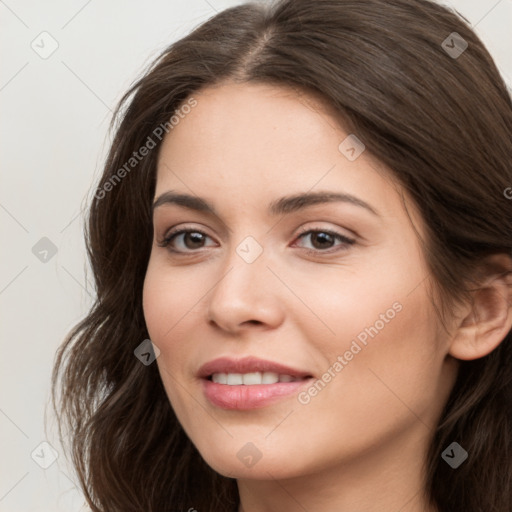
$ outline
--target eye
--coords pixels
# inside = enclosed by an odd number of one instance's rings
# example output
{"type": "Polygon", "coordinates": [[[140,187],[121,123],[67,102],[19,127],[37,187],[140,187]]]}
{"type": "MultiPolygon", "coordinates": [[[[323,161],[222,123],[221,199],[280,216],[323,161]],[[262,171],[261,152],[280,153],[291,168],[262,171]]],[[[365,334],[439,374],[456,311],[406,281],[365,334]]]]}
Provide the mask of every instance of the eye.
{"type": "Polygon", "coordinates": [[[158,246],[167,248],[169,251],[177,253],[187,252],[187,249],[191,251],[202,248],[206,238],[210,238],[207,234],[200,230],[196,229],[180,229],[172,231],[166,235],[162,241],[158,242],[158,246]],[[181,248],[177,249],[172,245],[177,241],[181,241],[181,248]]]}
{"type": "MultiPolygon", "coordinates": [[[[322,229],[311,229],[307,230],[303,230],[297,239],[305,239],[309,237],[312,243],[313,249],[305,248],[308,253],[318,254],[319,253],[330,253],[337,252],[341,250],[347,250],[349,246],[354,244],[355,240],[347,237],[338,232],[322,229]],[[337,249],[331,247],[337,239],[340,243],[337,249]]],[[[198,229],[190,229],[182,228],[167,233],[162,241],[158,242],[158,246],[166,248],[171,252],[185,254],[205,247],[204,244],[207,239],[212,239],[206,233],[198,229]],[[177,249],[175,245],[177,241],[182,245],[177,249]]]]}
{"type": "Polygon", "coordinates": [[[305,248],[308,253],[318,254],[319,252],[328,253],[337,252],[341,250],[347,250],[349,246],[354,244],[356,241],[343,235],[340,233],[334,231],[322,229],[311,229],[302,231],[298,238],[301,239],[305,239],[309,237],[312,245],[313,249],[305,248]],[[337,248],[332,249],[332,245],[337,240],[341,242],[337,248]]]}

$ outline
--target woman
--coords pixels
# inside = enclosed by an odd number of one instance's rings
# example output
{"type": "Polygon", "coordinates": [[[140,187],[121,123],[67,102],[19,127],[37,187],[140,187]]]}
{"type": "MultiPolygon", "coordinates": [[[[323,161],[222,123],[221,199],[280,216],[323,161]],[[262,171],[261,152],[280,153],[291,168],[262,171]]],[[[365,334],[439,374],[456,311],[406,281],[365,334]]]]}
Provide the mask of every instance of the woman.
{"type": "Polygon", "coordinates": [[[165,511],[178,510],[254,512],[279,510],[342,511],[511,511],[512,502],[512,319],[510,299],[512,204],[506,191],[512,186],[512,103],[504,82],[481,41],[461,18],[443,6],[424,0],[283,0],[271,6],[248,4],[223,11],[170,47],[122,99],[115,138],[90,209],[87,240],[98,297],[88,316],[74,329],[57,355],[53,385],[63,393],[55,405],[70,433],[72,454],[89,505],[95,511],[165,511]]]}

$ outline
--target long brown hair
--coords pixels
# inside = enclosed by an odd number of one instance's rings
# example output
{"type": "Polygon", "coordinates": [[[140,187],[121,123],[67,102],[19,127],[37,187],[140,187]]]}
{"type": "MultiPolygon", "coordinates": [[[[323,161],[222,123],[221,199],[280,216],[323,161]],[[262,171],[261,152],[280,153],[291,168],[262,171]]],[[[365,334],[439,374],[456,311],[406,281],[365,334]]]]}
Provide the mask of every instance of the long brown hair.
{"type": "MultiPolygon", "coordinates": [[[[123,97],[117,109],[115,135],[98,188],[90,206],[85,238],[98,295],[88,315],[73,329],[57,353],[52,379],[54,404],[62,430],[69,433],[70,452],[86,498],[93,511],[160,512],[167,510],[234,511],[239,503],[236,481],[218,474],[206,464],[178,422],[164,390],[156,365],[143,366],[133,352],[148,337],[142,309],[142,289],[153,238],[151,206],[155,188],[156,163],[161,137],[155,136],[157,126],[172,131],[170,119],[200,89],[229,80],[266,83],[309,90],[322,96],[339,113],[345,127],[364,141],[367,150],[393,171],[394,176],[415,201],[427,225],[427,239],[422,242],[438,295],[441,319],[457,301],[468,300],[483,258],[492,253],[512,254],[512,203],[503,191],[512,186],[512,104],[507,87],[481,41],[458,13],[428,0],[282,0],[272,4],[247,4],[224,10],[169,47],[123,97]],[[135,162],[129,160],[150,138],[156,147],[135,162]]],[[[461,362],[457,380],[433,437],[427,464],[427,498],[441,510],[510,512],[512,505],[512,344],[510,331],[498,348],[482,359],[461,362]],[[470,454],[468,460],[454,471],[441,459],[441,452],[455,440],[470,454]]]]}

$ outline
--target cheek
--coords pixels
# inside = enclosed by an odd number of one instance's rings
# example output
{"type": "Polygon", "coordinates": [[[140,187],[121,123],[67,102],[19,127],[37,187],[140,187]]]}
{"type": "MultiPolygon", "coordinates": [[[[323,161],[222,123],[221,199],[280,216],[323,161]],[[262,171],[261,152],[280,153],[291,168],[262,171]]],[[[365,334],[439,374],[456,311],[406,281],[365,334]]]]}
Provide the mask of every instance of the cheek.
{"type": "Polygon", "coordinates": [[[186,382],[187,376],[182,373],[193,349],[190,333],[194,326],[194,311],[192,306],[197,300],[197,296],[191,288],[183,285],[176,276],[167,271],[165,267],[150,261],[144,282],[143,293],[143,308],[146,325],[150,339],[160,350],[160,354],[156,361],[161,379],[172,407],[180,418],[186,418],[188,414],[186,404],[179,391],[186,382]],[[176,386],[176,378],[180,384],[176,386]],[[187,343],[182,342],[187,339],[187,343]]]}
{"type": "Polygon", "coordinates": [[[349,268],[336,268],[317,273],[314,278],[309,276],[296,283],[295,289],[300,290],[300,298],[310,311],[302,319],[295,317],[300,323],[303,330],[310,333],[311,342],[322,339],[317,348],[330,355],[342,353],[350,347],[351,341],[357,337],[364,343],[365,339],[372,339],[368,331],[375,333],[375,323],[379,332],[389,331],[389,324],[402,322],[404,317],[402,304],[406,295],[403,290],[408,290],[403,273],[399,280],[388,265],[385,274],[373,264],[372,267],[362,267],[356,271],[349,268]]]}
{"type": "Polygon", "coordinates": [[[192,287],[183,285],[179,279],[179,275],[173,274],[160,265],[150,263],[144,283],[143,294],[143,309],[147,329],[150,339],[160,349],[160,354],[156,361],[164,387],[171,403],[175,411],[183,409],[175,379],[179,379],[183,386],[190,377],[184,370],[188,368],[187,363],[195,349],[193,344],[194,340],[191,334],[197,322],[195,310],[193,306],[197,301],[197,296],[192,287]]]}
{"type": "Polygon", "coordinates": [[[169,293],[169,288],[168,284],[158,273],[154,267],[150,265],[145,278],[143,290],[143,306],[144,316],[150,339],[157,344],[163,338],[165,331],[169,329],[171,325],[168,313],[175,311],[175,305],[172,300],[173,294],[169,293]]]}
{"type": "Polygon", "coordinates": [[[319,401],[336,401],[336,396],[342,393],[345,402],[351,402],[354,410],[361,409],[362,418],[367,413],[369,405],[379,411],[384,404],[394,403],[399,409],[405,407],[395,395],[423,411],[435,398],[435,386],[431,385],[442,365],[442,355],[436,335],[437,320],[423,281],[425,273],[418,260],[413,260],[398,251],[389,260],[381,259],[382,264],[369,266],[357,273],[340,272],[337,280],[331,279],[309,284],[310,305],[321,321],[311,321],[311,315],[303,322],[302,329],[310,332],[309,341],[315,344],[317,353],[321,353],[320,367],[331,374],[323,374],[331,391],[320,391],[323,396],[319,401]]]}
{"type": "Polygon", "coordinates": [[[343,406],[336,415],[340,424],[370,436],[387,431],[391,432],[398,423],[415,421],[416,415],[423,418],[426,423],[432,423],[432,414],[440,398],[434,385],[441,367],[441,359],[435,336],[435,324],[424,289],[418,289],[412,294],[385,294],[366,299],[363,306],[345,300],[344,308],[340,309],[335,327],[337,334],[335,341],[325,343],[323,348],[328,371],[320,377],[326,384],[313,399],[321,409],[337,404],[343,406]],[[369,411],[376,422],[368,422],[369,411]]]}
{"type": "Polygon", "coordinates": [[[194,283],[189,280],[184,284],[177,273],[170,272],[159,262],[150,262],[145,278],[143,290],[143,310],[147,328],[151,339],[158,344],[165,344],[176,336],[176,332],[186,322],[187,316],[193,314],[193,305],[197,300],[198,291],[194,289],[194,283]]]}

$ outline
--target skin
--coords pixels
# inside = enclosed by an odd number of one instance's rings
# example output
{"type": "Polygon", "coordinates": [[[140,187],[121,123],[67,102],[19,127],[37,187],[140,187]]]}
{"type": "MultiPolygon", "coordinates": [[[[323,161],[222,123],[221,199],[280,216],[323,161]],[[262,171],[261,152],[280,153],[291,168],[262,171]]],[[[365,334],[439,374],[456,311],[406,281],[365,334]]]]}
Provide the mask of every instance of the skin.
{"type": "Polygon", "coordinates": [[[320,97],[263,84],[236,84],[228,82],[193,94],[198,103],[165,138],[159,154],[155,199],[168,190],[200,196],[213,204],[221,218],[173,204],[162,205],[154,211],[154,241],[144,286],[143,307],[150,337],[161,352],[156,362],[171,404],[183,428],[208,464],[218,473],[237,479],[241,500],[240,512],[267,512],[305,509],[317,512],[436,511],[423,499],[425,454],[435,426],[456,377],[458,363],[453,356],[465,359],[477,358],[495,348],[512,324],[509,308],[485,316],[495,326],[491,334],[471,320],[469,309],[460,311],[450,335],[441,328],[429,295],[430,276],[410,219],[402,204],[402,194],[417,230],[424,235],[424,223],[411,200],[391,178],[391,174],[365,151],[352,162],[337,148],[347,135],[320,97]],[[304,370],[321,379],[364,329],[375,324],[396,301],[403,307],[306,405],[299,402],[296,393],[260,410],[226,411],[211,404],[204,396],[196,373],[201,365],[217,357],[254,355],[304,370]],[[266,211],[268,203],[285,195],[318,191],[345,192],[360,198],[377,211],[377,215],[350,203],[323,203],[285,215],[273,216],[266,211]],[[171,245],[179,254],[157,245],[173,227],[203,230],[208,236],[199,242],[178,236],[171,245]],[[264,249],[253,263],[244,262],[235,249],[249,235],[264,249]],[[314,233],[298,238],[305,229],[334,231],[356,241],[350,246],[335,238],[319,244],[314,233]],[[247,468],[236,455],[250,441],[261,453],[261,460],[247,468]]]}

